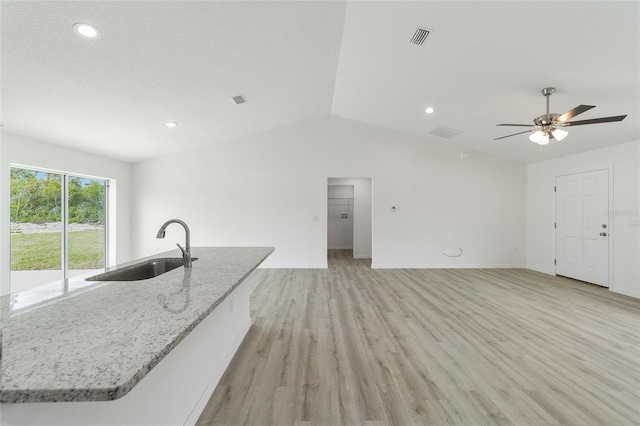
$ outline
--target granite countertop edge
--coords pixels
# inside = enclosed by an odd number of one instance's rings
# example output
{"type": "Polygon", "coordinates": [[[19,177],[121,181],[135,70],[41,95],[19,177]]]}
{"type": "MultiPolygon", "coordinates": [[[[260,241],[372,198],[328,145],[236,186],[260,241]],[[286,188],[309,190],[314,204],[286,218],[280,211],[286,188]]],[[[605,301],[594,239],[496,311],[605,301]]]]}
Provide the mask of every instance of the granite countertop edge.
{"type": "MultiPolygon", "coordinates": [[[[263,255],[259,256],[253,265],[223,293],[178,334],[173,337],[170,342],[127,380],[109,387],[91,388],[92,387],[83,388],[79,387],[63,389],[0,389],[0,403],[62,402],[80,401],[111,401],[121,398],[131,391],[153,368],[176,347],[230,294],[275,250],[271,247],[203,247],[202,249],[213,249],[224,250],[261,249],[265,250],[263,255]]],[[[172,253],[176,251],[161,253],[121,264],[107,269],[107,271],[135,264],[148,259],[167,257],[168,253],[172,253]]],[[[206,259],[206,255],[196,253],[193,257],[198,256],[202,260],[206,259]]],[[[158,280],[157,276],[146,281],[158,280]]]]}

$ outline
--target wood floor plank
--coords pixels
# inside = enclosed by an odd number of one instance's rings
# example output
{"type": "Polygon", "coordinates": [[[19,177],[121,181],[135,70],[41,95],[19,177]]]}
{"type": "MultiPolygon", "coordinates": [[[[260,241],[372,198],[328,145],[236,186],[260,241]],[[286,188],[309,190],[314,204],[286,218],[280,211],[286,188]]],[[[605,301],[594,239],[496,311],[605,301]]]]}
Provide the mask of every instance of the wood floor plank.
{"type": "Polygon", "coordinates": [[[200,418],[198,425],[533,425],[640,425],[640,301],[585,283],[520,269],[394,270],[372,270],[368,259],[352,259],[350,251],[330,250],[329,269],[257,270],[251,278],[253,325],[200,418]]]}

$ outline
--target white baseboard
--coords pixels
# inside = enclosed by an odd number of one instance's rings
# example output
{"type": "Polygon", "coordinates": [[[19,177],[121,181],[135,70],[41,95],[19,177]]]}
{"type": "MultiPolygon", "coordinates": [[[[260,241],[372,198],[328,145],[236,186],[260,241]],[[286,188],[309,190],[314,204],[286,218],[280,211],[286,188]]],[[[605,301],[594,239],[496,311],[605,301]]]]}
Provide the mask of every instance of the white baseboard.
{"type": "Polygon", "coordinates": [[[352,250],[353,248],[353,246],[332,246],[327,248],[330,250],[352,250]]]}
{"type": "Polygon", "coordinates": [[[621,289],[611,288],[610,286],[609,290],[612,292],[626,296],[632,297],[635,298],[640,299],[640,292],[630,291],[632,290],[621,289]]]}
{"type": "Polygon", "coordinates": [[[372,264],[372,269],[516,269],[525,268],[525,265],[519,264],[372,264]]]}

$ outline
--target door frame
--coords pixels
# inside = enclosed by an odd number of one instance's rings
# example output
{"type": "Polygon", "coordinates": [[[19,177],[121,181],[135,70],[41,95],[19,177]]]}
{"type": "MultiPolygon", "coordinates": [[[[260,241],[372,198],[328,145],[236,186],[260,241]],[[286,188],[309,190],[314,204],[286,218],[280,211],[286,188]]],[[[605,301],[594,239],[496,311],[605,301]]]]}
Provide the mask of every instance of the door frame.
{"type": "Polygon", "coordinates": [[[608,179],[608,188],[607,213],[609,218],[608,225],[608,236],[609,240],[608,249],[608,288],[611,292],[614,288],[614,248],[615,234],[613,217],[610,215],[613,211],[614,201],[613,183],[614,177],[614,164],[610,163],[605,167],[594,168],[586,170],[573,170],[569,172],[554,175],[552,194],[552,214],[553,222],[551,227],[552,237],[552,250],[554,262],[553,268],[554,276],[557,276],[557,266],[555,260],[557,257],[557,231],[554,225],[558,222],[557,218],[556,199],[557,194],[556,189],[557,179],[561,177],[584,173],[600,171],[607,171],[608,179]]]}
{"type": "MultiPolygon", "coordinates": [[[[97,269],[104,269],[111,265],[111,261],[114,257],[111,252],[112,243],[112,239],[115,235],[112,230],[114,227],[110,212],[112,208],[111,199],[111,189],[112,179],[69,171],[47,168],[16,163],[9,163],[9,171],[14,168],[32,171],[59,175],[61,179],[61,274],[60,281],[64,295],[69,292],[69,238],[68,234],[69,216],[69,182],[70,178],[75,178],[95,180],[104,182],[104,237],[103,241],[104,253],[104,266],[97,269]]],[[[8,256],[9,260],[8,277],[8,287],[9,293],[13,293],[11,285],[11,248],[9,248],[8,256]]],[[[11,182],[9,181],[9,190],[11,190],[11,182]]]]}
{"type": "MultiPolygon", "coordinates": [[[[373,205],[374,201],[374,186],[373,177],[369,176],[337,176],[327,176],[325,183],[325,197],[324,201],[327,211],[325,211],[325,236],[328,232],[328,221],[326,220],[328,211],[328,188],[332,179],[348,181],[357,179],[368,180],[370,185],[371,199],[367,207],[371,215],[370,233],[371,243],[371,259],[373,265],[374,249],[374,225],[375,221],[373,205]]],[[[354,258],[369,258],[367,257],[355,256],[355,252],[356,246],[359,242],[357,235],[356,216],[357,205],[356,198],[356,188],[354,184],[350,183],[336,183],[336,185],[354,185],[354,202],[353,209],[354,213],[353,234],[354,258]]],[[[326,258],[328,265],[328,252],[326,258]]],[[[328,249],[328,243],[324,247],[328,249]]]]}

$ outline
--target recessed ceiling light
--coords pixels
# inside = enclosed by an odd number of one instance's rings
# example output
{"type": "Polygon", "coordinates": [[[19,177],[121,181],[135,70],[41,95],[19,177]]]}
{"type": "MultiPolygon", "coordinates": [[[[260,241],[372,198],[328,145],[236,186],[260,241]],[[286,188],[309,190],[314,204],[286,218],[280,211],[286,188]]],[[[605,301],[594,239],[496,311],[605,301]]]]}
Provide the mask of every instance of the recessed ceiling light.
{"type": "Polygon", "coordinates": [[[170,128],[173,128],[177,126],[177,122],[171,121],[167,122],[166,121],[165,125],[170,128]]]}
{"type": "Polygon", "coordinates": [[[77,23],[73,25],[73,29],[76,34],[82,37],[92,39],[99,37],[99,32],[94,26],[84,23],[77,23]]]}
{"type": "Polygon", "coordinates": [[[425,109],[425,112],[428,114],[432,114],[434,111],[435,110],[431,107],[429,107],[425,109]]]}

